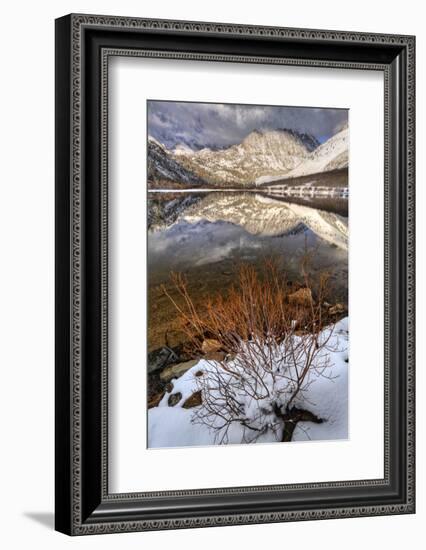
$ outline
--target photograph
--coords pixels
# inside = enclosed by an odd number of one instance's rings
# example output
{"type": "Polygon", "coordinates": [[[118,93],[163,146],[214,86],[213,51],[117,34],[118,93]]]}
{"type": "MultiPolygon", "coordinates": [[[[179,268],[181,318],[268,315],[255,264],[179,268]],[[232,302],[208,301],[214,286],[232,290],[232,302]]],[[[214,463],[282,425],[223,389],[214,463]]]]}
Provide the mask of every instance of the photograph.
{"type": "Polygon", "coordinates": [[[147,370],[147,448],[152,448],[345,440],[350,438],[348,427],[349,342],[348,263],[349,250],[348,207],[350,197],[349,170],[349,108],[190,102],[147,99],[147,112],[146,141],[147,159],[147,364],[140,367],[147,370]]]}

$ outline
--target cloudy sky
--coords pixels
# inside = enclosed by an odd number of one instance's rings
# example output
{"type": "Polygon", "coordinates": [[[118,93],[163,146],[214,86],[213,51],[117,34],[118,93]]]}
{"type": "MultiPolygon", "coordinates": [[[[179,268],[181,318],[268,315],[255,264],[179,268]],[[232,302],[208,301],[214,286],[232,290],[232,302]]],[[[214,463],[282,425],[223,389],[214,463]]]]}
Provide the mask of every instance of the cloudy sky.
{"type": "Polygon", "coordinates": [[[157,101],[148,101],[148,133],[171,149],[180,143],[184,143],[194,148],[211,147],[223,147],[238,143],[253,130],[270,130],[280,128],[289,128],[304,133],[312,134],[321,143],[325,141],[335,133],[347,120],[348,110],[315,108],[222,104],[157,101]]]}

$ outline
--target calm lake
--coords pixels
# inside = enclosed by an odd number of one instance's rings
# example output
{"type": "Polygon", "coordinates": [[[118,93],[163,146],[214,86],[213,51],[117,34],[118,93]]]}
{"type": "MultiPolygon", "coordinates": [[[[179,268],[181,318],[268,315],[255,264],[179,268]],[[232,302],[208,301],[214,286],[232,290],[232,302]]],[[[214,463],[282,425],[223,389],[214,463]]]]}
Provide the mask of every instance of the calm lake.
{"type": "Polygon", "coordinates": [[[300,276],[300,261],[307,248],[312,252],[312,271],[327,269],[332,273],[333,297],[335,301],[347,302],[348,274],[348,232],[347,199],[305,197],[299,198],[255,192],[225,191],[195,192],[148,192],[148,350],[152,351],[165,345],[175,346],[181,343],[182,336],[175,328],[176,313],[169,299],[164,295],[163,284],[173,296],[174,289],[170,279],[170,272],[183,272],[188,280],[188,289],[195,302],[202,303],[208,294],[225,291],[235,280],[235,272],[239,263],[244,262],[261,267],[267,258],[274,258],[289,277],[295,280],[300,276]]]}

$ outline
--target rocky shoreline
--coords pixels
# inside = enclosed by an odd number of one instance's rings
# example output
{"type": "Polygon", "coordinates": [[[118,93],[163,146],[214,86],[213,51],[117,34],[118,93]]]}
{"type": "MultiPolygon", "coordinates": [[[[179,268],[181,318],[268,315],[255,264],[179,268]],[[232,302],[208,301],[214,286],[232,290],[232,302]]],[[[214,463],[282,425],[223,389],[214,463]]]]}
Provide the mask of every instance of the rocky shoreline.
{"type": "MultiPolygon", "coordinates": [[[[148,409],[158,406],[165,393],[170,393],[173,389],[173,381],[179,378],[198,363],[201,359],[213,361],[220,361],[225,358],[225,354],[218,345],[219,343],[206,337],[202,345],[203,354],[198,357],[190,356],[185,350],[185,343],[183,342],[175,346],[163,346],[148,353],[147,362],[147,395],[148,409]]],[[[346,306],[339,302],[333,304],[323,303],[325,312],[334,323],[346,316],[348,311],[346,306]]],[[[302,287],[294,291],[289,297],[290,302],[301,306],[310,307],[312,296],[310,289],[302,287]]],[[[190,408],[201,404],[200,397],[191,396],[183,408],[190,408]]],[[[173,399],[167,405],[175,406],[173,399]]]]}

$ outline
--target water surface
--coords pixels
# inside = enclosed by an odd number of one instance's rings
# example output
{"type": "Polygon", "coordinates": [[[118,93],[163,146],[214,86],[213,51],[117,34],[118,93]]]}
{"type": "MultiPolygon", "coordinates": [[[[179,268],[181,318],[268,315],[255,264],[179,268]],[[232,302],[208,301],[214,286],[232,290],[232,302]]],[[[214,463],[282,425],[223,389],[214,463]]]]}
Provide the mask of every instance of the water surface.
{"type": "Polygon", "coordinates": [[[188,289],[197,304],[202,304],[206,297],[213,292],[225,292],[235,280],[236,271],[240,262],[249,263],[260,269],[267,258],[274,258],[281,269],[287,273],[290,280],[300,278],[300,262],[307,249],[312,252],[312,271],[325,270],[331,271],[335,301],[347,301],[348,237],[347,200],[339,198],[288,198],[279,193],[265,192],[218,191],[201,193],[194,190],[190,192],[148,192],[148,346],[151,351],[167,344],[172,346],[181,343],[182,337],[176,327],[176,311],[162,289],[164,284],[172,296],[175,290],[170,280],[170,272],[183,272],[188,280],[188,289]]]}

